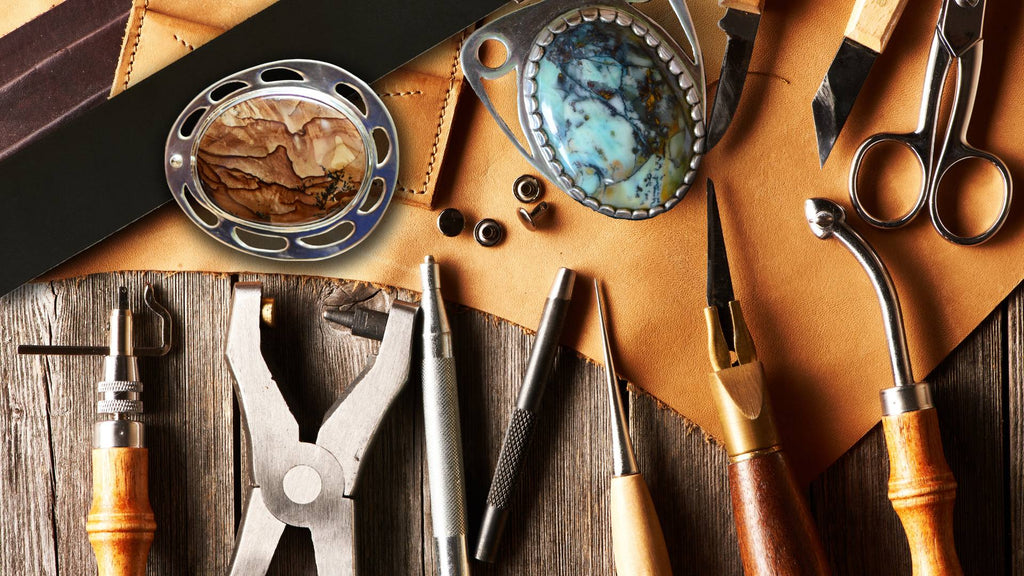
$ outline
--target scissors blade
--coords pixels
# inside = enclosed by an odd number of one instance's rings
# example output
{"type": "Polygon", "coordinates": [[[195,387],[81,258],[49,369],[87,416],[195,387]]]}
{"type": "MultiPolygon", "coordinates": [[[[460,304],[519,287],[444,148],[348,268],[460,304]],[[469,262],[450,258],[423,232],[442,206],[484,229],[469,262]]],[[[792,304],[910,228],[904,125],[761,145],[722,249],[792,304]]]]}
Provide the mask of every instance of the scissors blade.
{"type": "Polygon", "coordinates": [[[858,95],[877,57],[878,53],[849,39],[844,39],[812,102],[812,108],[817,140],[820,166],[824,165],[850,113],[858,95]]]}
{"type": "Polygon", "coordinates": [[[719,22],[719,27],[726,33],[728,38],[718,86],[708,125],[707,145],[709,150],[715,146],[727,130],[737,109],[743,90],[760,21],[760,14],[741,11],[733,8],[728,8],[724,17],[719,22]]]}
{"type": "Polygon", "coordinates": [[[972,5],[968,1],[962,5],[954,0],[947,0],[943,3],[938,19],[937,30],[953,55],[959,57],[981,39],[985,12],[985,0],[978,0],[972,5]]]}

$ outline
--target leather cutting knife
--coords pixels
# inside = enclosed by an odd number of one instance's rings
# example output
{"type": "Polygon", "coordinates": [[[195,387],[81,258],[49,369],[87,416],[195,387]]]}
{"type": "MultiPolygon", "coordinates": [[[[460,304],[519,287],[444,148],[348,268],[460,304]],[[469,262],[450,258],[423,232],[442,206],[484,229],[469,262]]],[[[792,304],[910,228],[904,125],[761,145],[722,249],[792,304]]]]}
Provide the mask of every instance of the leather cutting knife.
{"type": "Polygon", "coordinates": [[[884,50],[908,0],[857,0],[845,32],[845,37],[812,102],[820,165],[824,165],[845,123],[875,60],[884,50]]]}
{"type": "Polygon", "coordinates": [[[352,0],[281,0],[120,95],[105,102],[0,163],[0,199],[4,208],[4,222],[0,229],[0,296],[59,264],[171,200],[161,160],[168,132],[179,112],[201,89],[228,75],[262,63],[283,59],[306,58],[328,61],[369,82],[379,78],[502,6],[507,0],[375,0],[371,2],[352,0]]]}
{"type": "Polygon", "coordinates": [[[707,143],[708,150],[714,147],[726,132],[737,109],[744,86],[765,0],[719,0],[719,6],[727,8],[725,16],[717,24],[727,35],[728,39],[715,99],[709,117],[707,143]]]}

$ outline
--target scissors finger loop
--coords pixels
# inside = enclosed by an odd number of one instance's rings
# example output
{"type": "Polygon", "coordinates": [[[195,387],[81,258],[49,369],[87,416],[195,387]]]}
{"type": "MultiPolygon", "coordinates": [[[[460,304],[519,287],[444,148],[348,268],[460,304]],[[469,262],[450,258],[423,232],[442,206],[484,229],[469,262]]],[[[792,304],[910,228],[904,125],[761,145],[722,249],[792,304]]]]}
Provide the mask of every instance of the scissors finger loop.
{"type": "Polygon", "coordinates": [[[936,230],[944,239],[955,244],[965,246],[978,245],[988,240],[998,232],[1007,219],[1012,198],[1012,178],[1006,165],[1002,160],[990,153],[976,149],[964,147],[960,154],[956,155],[950,162],[942,162],[940,171],[936,174],[929,195],[930,199],[928,203],[931,220],[936,230]],[[955,233],[943,222],[939,208],[940,186],[942,179],[951,168],[961,162],[970,159],[980,159],[986,161],[996,168],[1002,181],[1002,189],[1001,204],[995,219],[986,230],[979,234],[971,236],[963,236],[955,233]]]}
{"type": "Polygon", "coordinates": [[[871,225],[880,228],[887,229],[898,228],[906,225],[917,216],[926,203],[928,184],[927,169],[922,149],[922,135],[917,133],[901,134],[882,133],[873,135],[864,141],[857,150],[853,159],[849,180],[849,186],[851,202],[854,209],[861,218],[871,225]],[[914,155],[922,174],[921,183],[915,203],[907,212],[893,219],[877,218],[863,205],[859,192],[859,176],[865,156],[873,147],[884,143],[894,143],[910,150],[914,155]]]}

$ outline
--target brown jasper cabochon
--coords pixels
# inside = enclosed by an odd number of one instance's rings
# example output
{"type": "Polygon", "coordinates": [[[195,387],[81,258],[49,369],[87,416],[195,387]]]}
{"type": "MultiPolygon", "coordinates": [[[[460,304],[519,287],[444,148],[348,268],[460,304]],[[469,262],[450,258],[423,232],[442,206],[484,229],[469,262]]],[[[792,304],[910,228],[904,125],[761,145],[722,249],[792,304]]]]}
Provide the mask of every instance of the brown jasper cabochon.
{"type": "Polygon", "coordinates": [[[224,110],[204,132],[198,146],[196,163],[199,180],[207,197],[225,212],[253,223],[299,225],[319,221],[335,214],[346,207],[360,190],[366,173],[366,152],[359,130],[342,112],[316,101],[294,96],[268,96],[242,101],[224,110]]]}

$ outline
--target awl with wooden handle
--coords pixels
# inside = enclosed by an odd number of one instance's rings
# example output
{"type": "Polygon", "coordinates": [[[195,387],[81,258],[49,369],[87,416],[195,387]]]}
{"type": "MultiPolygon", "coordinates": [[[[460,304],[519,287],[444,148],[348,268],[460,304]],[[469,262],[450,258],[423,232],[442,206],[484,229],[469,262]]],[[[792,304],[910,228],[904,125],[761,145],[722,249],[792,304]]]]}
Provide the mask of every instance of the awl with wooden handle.
{"type": "Polygon", "coordinates": [[[708,179],[708,274],[707,287],[708,307],[704,309],[708,330],[709,355],[715,370],[710,376],[710,384],[723,429],[729,460],[729,480],[734,517],[745,576],[820,576],[829,574],[828,563],[804,496],[795,481],[786,459],[774,421],[765,383],[763,367],[757,358],[753,341],[744,320],[740,304],[734,297],[722,230],[713,183],[708,179]]]}
{"type": "Polygon", "coordinates": [[[805,208],[806,216],[812,231],[819,239],[836,238],[852,253],[868,274],[880,302],[895,385],[881,391],[882,419],[890,463],[889,498],[902,523],[909,542],[914,576],[959,576],[963,573],[955,550],[952,518],[956,492],[956,483],[943,452],[936,409],[933,405],[930,386],[927,382],[916,382],[913,378],[900,303],[890,275],[877,253],[845,220],[845,209],[828,199],[808,199],[805,208]]]}
{"type": "Polygon", "coordinates": [[[92,457],[93,499],[86,525],[86,530],[95,553],[99,576],[144,576],[148,555],[156,529],[155,517],[149,501],[148,477],[148,451],[145,445],[145,426],[137,419],[144,409],[141,397],[143,385],[138,377],[137,356],[162,356],[169,352],[171,344],[171,322],[169,313],[155,301],[151,287],[147,285],[144,294],[145,304],[160,317],[163,325],[163,342],[160,347],[135,348],[133,342],[133,325],[127,289],[120,288],[110,318],[108,346],[19,346],[18,354],[77,355],[104,355],[104,379],[96,385],[98,396],[96,410],[102,417],[94,424],[92,457]]]}
{"type": "Polygon", "coordinates": [[[619,576],[670,576],[672,572],[663,533],[647,485],[639,472],[629,434],[628,425],[611,352],[605,305],[600,285],[596,279],[594,285],[598,308],[604,350],[606,378],[609,391],[611,418],[613,473],[610,486],[610,511],[613,549],[616,571],[619,576]]]}

